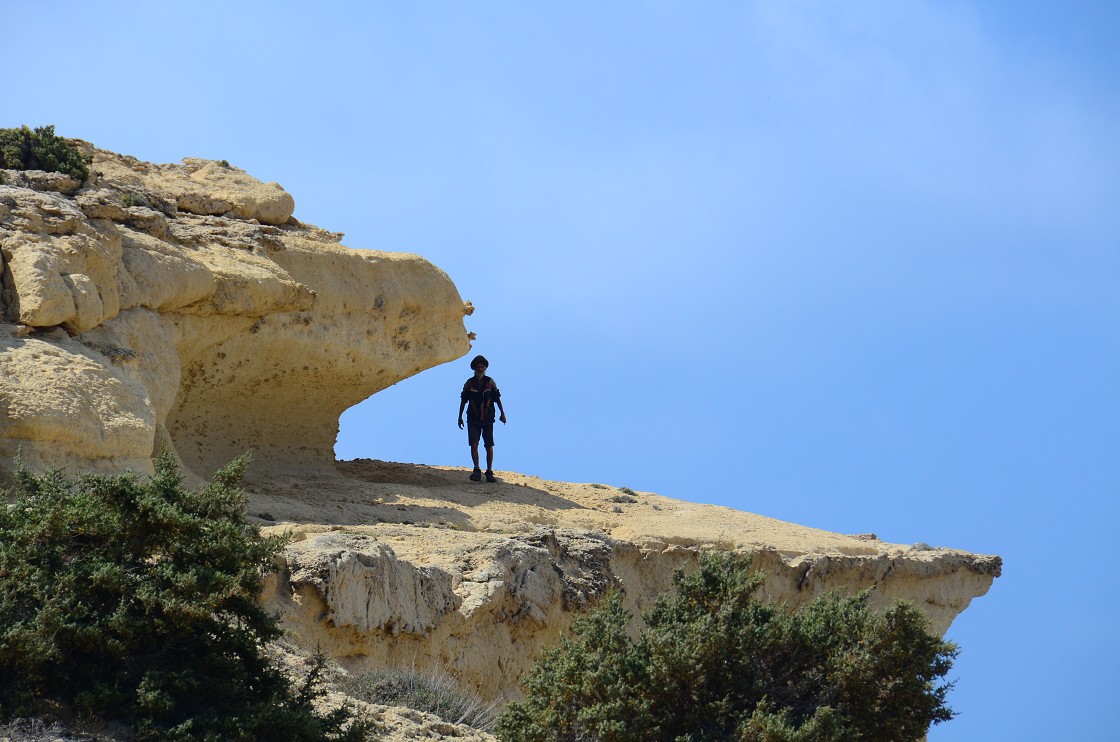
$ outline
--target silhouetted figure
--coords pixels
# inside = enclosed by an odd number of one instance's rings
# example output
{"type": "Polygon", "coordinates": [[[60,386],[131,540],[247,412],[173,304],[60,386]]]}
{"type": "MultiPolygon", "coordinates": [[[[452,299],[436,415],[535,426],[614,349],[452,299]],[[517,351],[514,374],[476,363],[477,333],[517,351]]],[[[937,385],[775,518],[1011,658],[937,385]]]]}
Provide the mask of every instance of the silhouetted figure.
{"type": "Polygon", "coordinates": [[[487,468],[485,474],[487,482],[497,482],[492,469],[493,463],[495,408],[501,413],[499,419],[504,425],[507,421],[499,390],[493,379],[487,376],[488,360],[480,354],[470,362],[474,375],[466,381],[463,387],[458,417],[458,425],[461,430],[464,426],[463,413],[467,409],[467,423],[468,437],[474,468],[469,478],[473,481],[481,481],[482,475],[480,464],[478,446],[480,438],[485,442],[487,468]]]}

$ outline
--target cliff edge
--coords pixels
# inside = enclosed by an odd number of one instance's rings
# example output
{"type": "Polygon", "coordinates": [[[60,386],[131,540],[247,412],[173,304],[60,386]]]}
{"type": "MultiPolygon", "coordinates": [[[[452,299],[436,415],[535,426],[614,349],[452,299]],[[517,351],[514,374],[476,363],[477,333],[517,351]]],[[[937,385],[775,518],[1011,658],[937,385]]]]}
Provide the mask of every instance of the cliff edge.
{"type": "Polygon", "coordinates": [[[873,536],[828,533],[742,512],[603,485],[551,482],[503,471],[497,484],[471,484],[465,470],[366,460],[335,462],[333,452],[340,414],[350,406],[408,376],[467,354],[471,343],[462,318],[471,311],[444,272],[415,255],[353,250],[340,244],[341,236],[293,219],[294,200],[276,183],[262,183],[227,163],[186,158],[181,164],[157,165],[76,143],[92,159],[91,176],[84,184],[55,173],[0,171],[0,474],[20,455],[29,467],[150,471],[153,453],[166,446],[200,479],[250,448],[255,452],[247,484],[251,518],[267,531],[293,535],[261,599],[280,613],[294,640],[307,648],[322,647],[351,672],[382,665],[445,669],[490,699],[517,697],[519,679],[538,655],[567,632],[572,618],[614,585],[622,588],[628,608],[641,612],[707,549],[749,550],[765,575],[764,594],[796,606],[830,589],[846,593],[870,589],[874,607],[904,598],[917,604],[938,634],[1000,575],[1001,559],[938,547],[888,544],[873,536]]]}
{"type": "Polygon", "coordinates": [[[697,504],[606,485],[553,482],[511,472],[499,472],[499,484],[470,483],[467,469],[359,460],[338,463],[335,473],[308,479],[281,475],[257,479],[249,485],[251,514],[267,532],[289,532],[294,536],[264,597],[308,648],[322,647],[352,672],[384,665],[446,669],[489,698],[518,697],[518,680],[543,649],[556,643],[569,628],[571,619],[615,584],[624,591],[624,604],[636,613],[651,607],[657,594],[671,588],[674,570],[695,568],[700,552],[717,549],[753,552],[755,566],[767,575],[761,594],[796,607],[829,590],[848,594],[869,589],[872,607],[884,608],[899,598],[911,601],[925,613],[933,631],[941,635],[974,598],[985,594],[1001,570],[1001,559],[945,548],[884,543],[871,534],[843,535],[805,527],[725,507],[697,504]]]}

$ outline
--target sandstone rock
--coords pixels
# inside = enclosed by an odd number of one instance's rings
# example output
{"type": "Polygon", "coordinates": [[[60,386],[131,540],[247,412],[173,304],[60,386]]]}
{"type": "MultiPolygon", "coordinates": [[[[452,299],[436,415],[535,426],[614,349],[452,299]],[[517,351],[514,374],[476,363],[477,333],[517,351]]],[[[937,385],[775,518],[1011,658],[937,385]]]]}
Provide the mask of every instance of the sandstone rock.
{"type": "MultiPolygon", "coordinates": [[[[78,143],[93,159],[91,178],[80,188],[44,173],[17,173],[0,186],[0,253],[3,257],[2,317],[10,322],[0,363],[9,371],[0,382],[0,403],[14,412],[0,421],[0,454],[22,448],[25,461],[73,468],[150,468],[150,456],[159,446],[170,446],[193,475],[205,476],[237,456],[253,449],[255,466],[303,471],[332,464],[339,417],[346,408],[409,375],[464,355],[469,349],[462,300],[447,275],[418,256],[353,250],[338,244],[338,235],[291,220],[293,199],[276,184],[262,184],[242,171],[212,161],[189,159],[178,165],[154,165],[78,143]],[[35,363],[48,356],[53,372],[46,378],[35,363]]],[[[0,462],[0,473],[10,467],[11,457],[0,462]]]]}
{"type": "Polygon", "coordinates": [[[148,392],[135,374],[114,364],[109,357],[71,337],[64,330],[22,336],[14,325],[0,325],[0,410],[3,414],[0,426],[0,462],[9,467],[18,454],[25,465],[39,471],[65,463],[77,471],[96,469],[119,471],[125,468],[149,469],[156,415],[148,392]]]}
{"type": "Polygon", "coordinates": [[[22,171],[5,169],[0,171],[0,183],[40,191],[54,192],[69,195],[76,193],[82,184],[79,180],[62,173],[38,171],[22,171]]]}
{"type": "Polygon", "coordinates": [[[170,199],[181,210],[192,214],[217,216],[228,215],[233,218],[248,220],[253,219],[265,224],[281,225],[286,223],[294,212],[294,200],[278,183],[262,183],[241,170],[218,162],[196,158],[185,158],[181,165],[157,165],[126,157],[105,157],[103,152],[95,150],[94,169],[101,174],[101,179],[135,191],[152,191],[170,199]]]}
{"type": "Polygon", "coordinates": [[[76,340],[107,358],[120,373],[128,375],[134,382],[141,385],[158,421],[165,420],[173,407],[181,375],[178,357],[171,328],[161,318],[158,312],[143,308],[134,308],[125,311],[105,323],[78,336],[76,340]]]}
{"type": "Polygon", "coordinates": [[[373,706],[373,718],[382,730],[382,739],[386,742],[405,742],[409,740],[455,740],[455,742],[496,742],[497,738],[491,734],[460,724],[452,724],[433,715],[402,707],[373,706]]]}
{"type": "MultiPolygon", "coordinates": [[[[517,695],[520,678],[540,653],[567,633],[573,616],[617,585],[628,608],[638,614],[671,586],[674,570],[694,568],[701,553],[715,548],[750,552],[765,577],[762,594],[797,606],[830,589],[848,593],[869,588],[876,609],[900,598],[914,601],[939,633],[1001,574],[999,557],[829,533],[746,513],[595,485],[548,482],[511,473],[483,489],[469,485],[462,470],[365,461],[334,462],[333,449],[341,412],[379,390],[470,350],[462,318],[473,311],[443,272],[415,255],[352,250],[339,244],[341,235],[295,221],[289,194],[218,162],[187,159],[180,165],[155,165],[80,144],[93,158],[93,173],[84,185],[37,173],[6,174],[0,202],[0,475],[18,454],[32,469],[150,470],[153,451],[168,446],[196,480],[252,449],[250,513],[267,514],[266,531],[294,536],[262,598],[306,649],[323,648],[353,671],[386,666],[445,669],[492,700],[517,695]]],[[[431,735],[490,738],[416,712],[386,709],[379,712],[400,739],[431,735]]]]}
{"type": "Polygon", "coordinates": [[[310,481],[296,476],[259,477],[251,486],[251,512],[268,512],[267,532],[293,534],[293,541],[263,598],[307,648],[322,647],[353,672],[387,666],[446,670],[490,699],[519,694],[519,680],[543,649],[556,643],[569,629],[573,615],[595,603],[612,585],[624,590],[624,604],[636,614],[651,608],[657,595],[671,588],[674,571],[694,569],[702,552],[716,548],[749,552],[765,577],[761,595],[797,607],[832,589],[848,594],[870,588],[872,606],[879,610],[902,598],[923,610],[934,632],[943,633],[973,598],[985,593],[1002,569],[999,558],[940,548],[921,549],[821,531],[725,508],[671,500],[651,493],[634,493],[624,512],[614,512],[612,502],[620,490],[600,486],[553,482],[508,472],[501,473],[501,483],[482,487],[466,481],[466,470],[362,461],[340,462],[337,473],[310,481]],[[421,582],[441,588],[418,589],[421,582]]]}
{"type": "Polygon", "coordinates": [[[121,237],[123,274],[128,280],[122,286],[122,304],[129,308],[144,307],[163,313],[169,313],[191,305],[201,303],[216,293],[217,277],[194,254],[143,233],[126,230],[116,230],[121,237]]]}
{"type": "Polygon", "coordinates": [[[328,533],[312,535],[290,546],[285,553],[288,567],[287,580],[290,587],[297,591],[313,590],[327,608],[325,619],[341,626],[350,626],[360,631],[384,632],[394,636],[402,632],[422,636],[431,631],[446,614],[456,609],[461,601],[451,589],[451,576],[442,570],[417,567],[397,559],[391,548],[363,534],[328,533]]]}
{"type": "Polygon", "coordinates": [[[89,234],[93,232],[84,215],[73,200],[58,194],[33,190],[10,185],[0,185],[0,201],[7,207],[0,226],[5,232],[9,231],[51,235],[84,233],[89,234]]]}
{"type": "Polygon", "coordinates": [[[119,222],[127,221],[129,215],[123,200],[123,193],[107,188],[88,191],[77,196],[75,200],[76,204],[89,219],[107,219],[119,222]]]}

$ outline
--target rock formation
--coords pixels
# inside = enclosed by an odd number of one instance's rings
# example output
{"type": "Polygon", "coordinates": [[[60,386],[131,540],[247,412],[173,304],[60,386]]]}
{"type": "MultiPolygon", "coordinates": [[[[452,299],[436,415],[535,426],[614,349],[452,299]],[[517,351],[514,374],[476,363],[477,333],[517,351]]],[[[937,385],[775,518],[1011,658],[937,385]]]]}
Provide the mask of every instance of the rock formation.
{"type": "Polygon", "coordinates": [[[54,173],[0,171],[0,252],[4,258],[0,311],[0,473],[19,455],[30,467],[150,471],[153,452],[166,445],[189,471],[204,476],[250,448],[255,452],[249,482],[250,516],[268,532],[289,532],[293,538],[261,599],[280,613],[295,642],[325,649],[352,672],[384,664],[445,669],[489,698],[517,696],[519,678],[538,654],[568,630],[572,616],[617,584],[631,610],[641,611],[707,548],[750,551],[767,577],[763,592],[797,606],[824,591],[870,590],[876,607],[903,597],[919,605],[939,633],[1000,575],[1000,558],[817,531],[751,514],[593,484],[563,484],[503,472],[497,485],[471,485],[462,470],[368,461],[334,462],[333,448],[342,411],[399,380],[469,352],[463,316],[470,313],[446,274],[417,256],[348,249],[337,235],[295,220],[292,198],[277,184],[264,184],[223,162],[188,159],[179,165],[153,165],[78,143],[91,158],[93,174],[84,184],[54,173]]]}
{"type": "Polygon", "coordinates": [[[748,550],[766,576],[762,594],[798,606],[829,590],[848,594],[870,588],[872,605],[882,608],[901,598],[922,608],[934,631],[942,634],[973,598],[985,594],[1002,567],[999,558],[920,544],[909,546],[885,543],[870,534],[851,536],[825,532],[727,508],[692,503],[595,484],[557,483],[503,471],[497,485],[475,485],[466,480],[466,470],[360,460],[340,463],[334,476],[320,476],[312,485],[294,476],[261,477],[250,485],[250,511],[269,532],[290,532],[294,538],[264,598],[309,648],[322,647],[354,671],[385,665],[446,669],[491,699],[518,693],[518,680],[542,649],[555,643],[568,630],[574,612],[587,608],[613,584],[624,590],[626,606],[636,613],[649,608],[657,594],[671,588],[674,570],[694,568],[701,551],[715,549],[748,550]]]}
{"type": "Polygon", "coordinates": [[[415,255],[353,250],[339,245],[342,236],[300,223],[292,217],[294,201],[277,183],[264,184],[225,163],[186,158],[181,165],[155,165],[79,144],[92,158],[92,176],[84,185],[56,173],[0,171],[0,251],[4,256],[0,335],[0,469],[9,467],[18,451],[29,466],[62,465],[72,469],[150,469],[153,450],[170,445],[188,470],[204,475],[252,448],[255,468],[307,470],[332,464],[339,416],[347,408],[406,377],[465,354],[470,347],[462,316],[469,311],[445,273],[415,255]]]}

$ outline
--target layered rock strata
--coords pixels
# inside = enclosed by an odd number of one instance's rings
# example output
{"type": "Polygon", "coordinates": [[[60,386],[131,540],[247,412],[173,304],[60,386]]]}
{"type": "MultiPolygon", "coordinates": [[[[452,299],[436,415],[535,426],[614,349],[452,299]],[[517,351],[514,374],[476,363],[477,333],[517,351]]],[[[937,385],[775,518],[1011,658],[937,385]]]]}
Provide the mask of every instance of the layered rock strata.
{"type": "Polygon", "coordinates": [[[353,671],[385,665],[445,669],[489,698],[518,695],[519,679],[543,649],[556,643],[569,628],[572,616],[590,606],[612,585],[624,590],[625,604],[637,614],[651,606],[657,594],[671,588],[674,570],[695,568],[700,552],[713,549],[748,551],[765,576],[762,595],[798,606],[829,590],[849,594],[869,588],[873,607],[882,608],[901,598],[913,602],[927,615],[932,631],[942,634],[975,597],[985,594],[1001,569],[1000,558],[923,545],[886,544],[872,535],[848,536],[811,529],[727,508],[697,504],[600,485],[551,482],[512,473],[501,473],[501,484],[470,484],[464,470],[364,461],[340,462],[336,476],[321,476],[312,485],[291,476],[260,479],[251,485],[251,510],[268,532],[290,532],[293,540],[264,598],[308,648],[322,647],[353,671]]]}
{"type": "Polygon", "coordinates": [[[0,171],[0,253],[3,257],[0,314],[0,470],[9,468],[17,452],[30,467],[63,466],[75,470],[151,469],[152,452],[169,445],[188,469],[202,476],[251,449],[255,468],[306,470],[330,465],[341,412],[372,394],[422,370],[464,355],[470,347],[462,316],[469,311],[446,274],[416,255],[354,250],[340,245],[341,236],[295,220],[293,198],[276,183],[262,183],[227,163],[187,158],[178,165],[156,165],[77,143],[92,159],[91,176],[84,184],[55,173],[0,171]]]}

